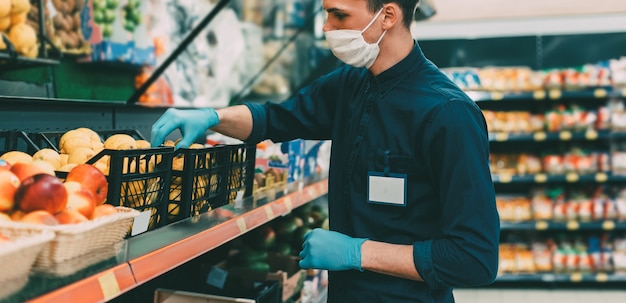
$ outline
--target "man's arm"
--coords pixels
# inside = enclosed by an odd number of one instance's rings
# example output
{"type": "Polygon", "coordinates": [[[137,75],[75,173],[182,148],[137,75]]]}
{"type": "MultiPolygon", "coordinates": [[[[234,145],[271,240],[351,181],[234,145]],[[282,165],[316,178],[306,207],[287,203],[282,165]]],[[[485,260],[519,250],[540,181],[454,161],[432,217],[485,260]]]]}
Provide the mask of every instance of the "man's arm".
{"type": "Polygon", "coordinates": [[[230,137],[244,141],[251,135],[253,124],[253,118],[250,109],[244,105],[238,105],[236,106],[228,107],[217,110],[217,113],[219,117],[219,124],[211,128],[214,131],[230,137]]]}
{"type": "Polygon", "coordinates": [[[424,281],[415,268],[413,254],[413,245],[398,245],[368,240],[363,243],[361,250],[361,263],[362,269],[393,276],[413,280],[424,281]]]}

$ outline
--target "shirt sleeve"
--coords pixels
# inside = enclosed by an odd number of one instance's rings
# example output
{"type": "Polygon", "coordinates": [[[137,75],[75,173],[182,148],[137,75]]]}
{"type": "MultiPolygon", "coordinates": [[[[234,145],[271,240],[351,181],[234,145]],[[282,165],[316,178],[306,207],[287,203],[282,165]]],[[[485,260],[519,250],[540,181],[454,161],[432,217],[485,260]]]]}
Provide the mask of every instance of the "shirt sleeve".
{"type": "Polygon", "coordinates": [[[249,143],[256,143],[266,139],[270,139],[275,142],[282,142],[298,138],[302,139],[317,140],[330,139],[332,122],[337,104],[337,91],[343,77],[342,68],[318,79],[308,86],[300,90],[291,98],[281,103],[268,102],[264,104],[254,103],[246,103],[252,114],[253,122],[253,128],[250,136],[245,140],[249,143]]]}
{"type": "Polygon", "coordinates": [[[441,237],[427,241],[414,243],[414,261],[418,271],[426,283],[433,288],[439,288],[482,285],[492,283],[496,278],[498,265],[499,219],[495,203],[495,194],[489,168],[489,144],[485,122],[479,108],[471,101],[458,101],[452,100],[436,108],[426,127],[423,148],[429,176],[435,183],[441,203],[441,237]]]}

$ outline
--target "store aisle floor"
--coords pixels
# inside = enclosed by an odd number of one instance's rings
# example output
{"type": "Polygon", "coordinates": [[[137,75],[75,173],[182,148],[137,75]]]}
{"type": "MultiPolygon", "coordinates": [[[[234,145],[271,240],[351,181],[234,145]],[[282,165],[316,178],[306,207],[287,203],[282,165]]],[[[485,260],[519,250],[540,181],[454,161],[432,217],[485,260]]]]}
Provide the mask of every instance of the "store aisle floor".
{"type": "Polygon", "coordinates": [[[573,303],[626,303],[626,290],[604,289],[594,290],[586,289],[582,290],[570,289],[565,290],[553,289],[496,289],[491,288],[487,289],[458,289],[454,291],[455,295],[456,303],[558,303],[562,302],[573,303]]]}

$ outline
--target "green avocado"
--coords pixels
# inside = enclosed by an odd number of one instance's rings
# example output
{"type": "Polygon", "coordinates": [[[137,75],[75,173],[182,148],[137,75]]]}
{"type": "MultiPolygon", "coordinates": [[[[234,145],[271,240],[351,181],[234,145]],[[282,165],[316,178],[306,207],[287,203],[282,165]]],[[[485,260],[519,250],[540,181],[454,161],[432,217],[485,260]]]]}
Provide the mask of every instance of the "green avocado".
{"type": "Polygon", "coordinates": [[[289,243],[281,242],[276,242],[270,249],[270,251],[275,252],[279,254],[284,255],[286,256],[291,255],[292,251],[291,246],[289,243]]]}

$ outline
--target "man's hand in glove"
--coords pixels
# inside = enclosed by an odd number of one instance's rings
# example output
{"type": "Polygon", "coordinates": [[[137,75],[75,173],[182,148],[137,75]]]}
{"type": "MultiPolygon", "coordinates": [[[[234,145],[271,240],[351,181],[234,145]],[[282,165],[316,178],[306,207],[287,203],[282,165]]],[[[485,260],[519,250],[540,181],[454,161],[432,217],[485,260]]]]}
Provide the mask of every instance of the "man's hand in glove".
{"type": "Polygon", "coordinates": [[[180,129],[183,137],[181,141],[176,146],[176,148],[183,147],[187,147],[195,141],[199,137],[204,134],[207,130],[219,124],[220,120],[216,110],[209,108],[202,109],[184,110],[170,108],[162,115],[152,127],[151,134],[151,143],[153,147],[161,145],[167,136],[176,129],[180,129]]]}
{"type": "Polygon", "coordinates": [[[301,261],[299,262],[299,266],[304,269],[324,269],[333,271],[337,271],[353,269],[363,271],[361,265],[361,245],[368,239],[357,238],[353,238],[337,232],[324,230],[318,228],[307,233],[304,238],[303,248],[300,254],[301,261]]]}

